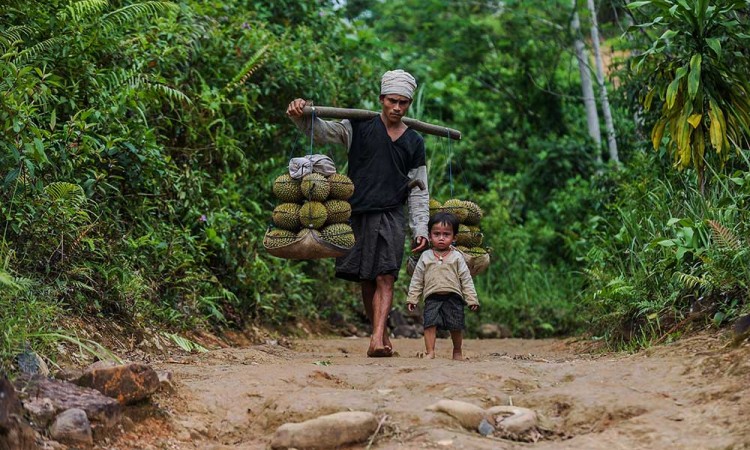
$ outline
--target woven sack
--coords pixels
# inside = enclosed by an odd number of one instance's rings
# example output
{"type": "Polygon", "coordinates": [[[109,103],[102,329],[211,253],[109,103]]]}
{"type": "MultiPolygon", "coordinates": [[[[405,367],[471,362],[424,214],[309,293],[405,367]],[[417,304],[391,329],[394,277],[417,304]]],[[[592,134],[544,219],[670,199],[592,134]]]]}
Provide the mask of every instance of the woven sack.
{"type": "Polygon", "coordinates": [[[478,255],[473,255],[465,252],[461,252],[464,257],[472,277],[480,274],[486,271],[490,263],[491,258],[489,253],[478,255]]]}
{"type": "Polygon", "coordinates": [[[340,257],[346,255],[350,249],[338,246],[322,240],[317,230],[306,230],[309,232],[304,233],[296,240],[286,245],[278,246],[271,245],[267,230],[264,240],[264,246],[271,255],[281,258],[299,260],[307,260],[334,257],[340,257]]]}
{"type": "MultiPolygon", "coordinates": [[[[463,255],[469,269],[471,276],[473,277],[482,273],[487,269],[490,263],[490,257],[489,253],[478,255],[472,255],[456,249],[456,250],[463,255]]],[[[414,255],[410,255],[407,261],[407,272],[409,276],[413,275],[415,269],[419,259],[419,257],[414,255]]]]}

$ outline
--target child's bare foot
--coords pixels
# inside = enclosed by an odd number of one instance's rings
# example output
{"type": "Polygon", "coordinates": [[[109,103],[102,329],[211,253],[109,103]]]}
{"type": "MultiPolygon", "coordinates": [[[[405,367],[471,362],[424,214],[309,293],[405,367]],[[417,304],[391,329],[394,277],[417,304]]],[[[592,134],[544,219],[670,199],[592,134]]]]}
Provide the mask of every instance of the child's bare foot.
{"type": "Polygon", "coordinates": [[[463,361],[464,359],[463,355],[462,354],[462,350],[458,349],[460,350],[453,350],[453,355],[452,359],[455,360],[459,360],[463,361]]]}
{"type": "Polygon", "coordinates": [[[418,358],[429,359],[435,359],[435,355],[434,352],[430,353],[422,352],[418,352],[417,355],[418,358]]]}

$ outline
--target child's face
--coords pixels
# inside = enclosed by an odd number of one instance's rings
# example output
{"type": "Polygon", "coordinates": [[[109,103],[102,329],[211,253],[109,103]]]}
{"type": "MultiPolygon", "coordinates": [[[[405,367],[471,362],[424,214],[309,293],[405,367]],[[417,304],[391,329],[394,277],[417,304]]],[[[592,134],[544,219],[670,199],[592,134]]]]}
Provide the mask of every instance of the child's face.
{"type": "Polygon", "coordinates": [[[440,251],[448,249],[454,239],[453,227],[449,224],[443,223],[434,223],[430,231],[430,241],[434,249],[440,251]]]}

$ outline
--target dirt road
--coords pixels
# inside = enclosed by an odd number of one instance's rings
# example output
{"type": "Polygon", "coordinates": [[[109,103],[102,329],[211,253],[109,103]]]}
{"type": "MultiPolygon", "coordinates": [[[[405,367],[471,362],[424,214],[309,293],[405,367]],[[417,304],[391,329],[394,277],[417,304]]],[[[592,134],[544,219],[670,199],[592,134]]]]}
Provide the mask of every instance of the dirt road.
{"type": "MultiPolygon", "coordinates": [[[[194,354],[158,365],[174,374],[176,391],[161,394],[155,399],[162,413],[137,422],[135,429],[101,448],[188,449],[265,449],[279,424],[297,422],[340,411],[362,410],[386,417],[370,448],[380,449],[443,448],[468,449],[737,449],[750,448],[750,345],[729,351],[720,338],[702,335],[635,354],[591,353],[583,343],[557,340],[469,340],[464,344],[468,362],[450,361],[450,340],[438,340],[438,360],[424,360],[415,356],[424,346],[421,340],[394,340],[399,357],[374,359],[364,357],[367,339],[339,339],[292,342],[288,347],[271,344],[194,354]],[[462,428],[453,417],[424,409],[440,399],[457,399],[485,407],[512,404],[537,410],[547,431],[545,438],[533,444],[485,437],[462,428]]],[[[367,448],[368,442],[350,448],[367,448]]]]}

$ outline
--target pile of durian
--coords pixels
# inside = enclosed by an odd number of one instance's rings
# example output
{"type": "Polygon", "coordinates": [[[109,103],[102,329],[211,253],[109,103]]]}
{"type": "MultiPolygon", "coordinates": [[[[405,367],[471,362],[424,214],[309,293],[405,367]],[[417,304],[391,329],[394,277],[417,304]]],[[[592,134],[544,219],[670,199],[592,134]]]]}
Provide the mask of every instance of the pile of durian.
{"type": "Polygon", "coordinates": [[[264,245],[268,248],[279,248],[293,243],[308,233],[315,232],[325,242],[347,249],[353,247],[355,241],[352,229],[348,223],[351,215],[351,207],[348,200],[354,193],[354,185],[347,176],[335,173],[327,177],[319,173],[311,173],[298,180],[286,173],[276,178],[273,185],[273,192],[280,202],[275,208],[272,215],[274,228],[268,231],[264,239],[264,245]]]}
{"type": "Polygon", "coordinates": [[[480,228],[480,224],[483,214],[482,209],[475,203],[470,201],[455,199],[450,199],[441,204],[437,199],[431,198],[429,204],[431,217],[438,212],[448,212],[454,214],[458,219],[460,224],[458,234],[455,236],[456,248],[464,254],[472,256],[482,256],[488,253],[487,249],[483,247],[483,234],[480,228]]]}

